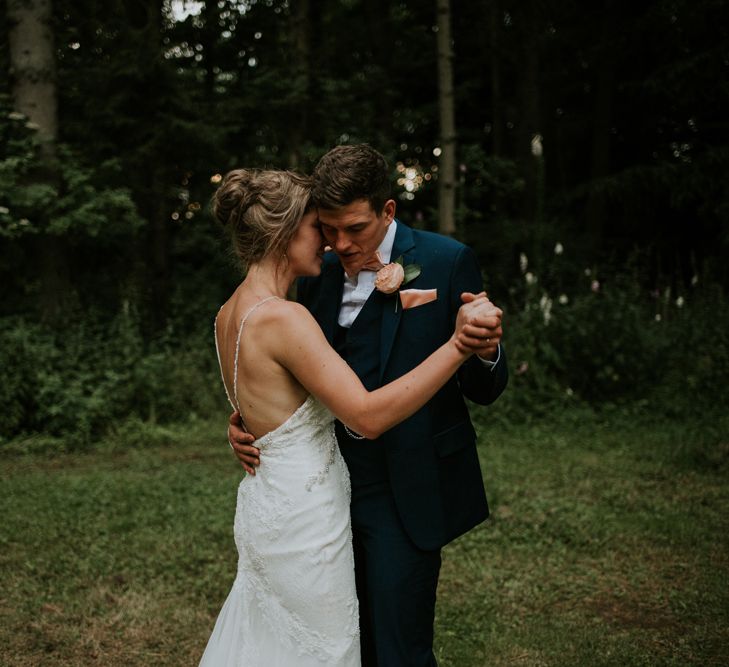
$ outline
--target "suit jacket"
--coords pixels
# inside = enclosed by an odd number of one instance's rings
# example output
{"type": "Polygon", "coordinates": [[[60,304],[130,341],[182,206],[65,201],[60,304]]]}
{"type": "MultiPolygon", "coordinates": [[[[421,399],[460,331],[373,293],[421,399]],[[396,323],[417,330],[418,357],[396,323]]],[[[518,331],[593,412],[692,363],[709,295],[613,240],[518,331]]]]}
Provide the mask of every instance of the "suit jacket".
{"type": "MultiPolygon", "coordinates": [[[[470,358],[459,371],[425,406],[382,436],[389,482],[398,512],[406,531],[417,547],[427,550],[438,549],[487,518],[488,507],[476,449],[476,437],[464,397],[483,405],[492,403],[505,388],[508,375],[505,355],[502,348],[500,362],[491,370],[475,357],[470,358]]],[[[461,303],[460,294],[465,291],[476,293],[482,291],[482,277],[475,255],[467,246],[447,237],[412,229],[399,222],[392,252],[392,260],[402,255],[405,265],[416,263],[422,267],[421,275],[402,288],[437,289],[438,300],[403,311],[397,294],[391,295],[392,307],[385,307],[382,314],[379,350],[373,342],[372,355],[379,355],[381,386],[398,378],[420,363],[452,335],[456,315],[461,303]]],[[[299,279],[296,298],[311,311],[332,344],[343,288],[343,269],[335,253],[327,253],[320,277],[299,279]]]]}

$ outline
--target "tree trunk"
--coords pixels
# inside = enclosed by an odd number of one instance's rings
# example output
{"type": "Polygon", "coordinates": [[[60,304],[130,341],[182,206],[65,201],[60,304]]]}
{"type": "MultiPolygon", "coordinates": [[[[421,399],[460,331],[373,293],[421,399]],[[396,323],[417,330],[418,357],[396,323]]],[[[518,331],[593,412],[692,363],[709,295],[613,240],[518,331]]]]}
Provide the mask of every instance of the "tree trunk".
{"type": "Polygon", "coordinates": [[[393,30],[391,16],[391,8],[393,3],[388,0],[369,0],[363,4],[367,20],[372,59],[377,66],[376,74],[372,79],[372,87],[369,94],[378,102],[369,106],[374,116],[371,121],[375,138],[375,146],[381,150],[394,144],[393,127],[393,115],[394,101],[398,93],[397,86],[392,80],[393,65],[392,60],[394,47],[392,34],[393,30]]]}
{"type": "MultiPolygon", "coordinates": [[[[56,145],[58,130],[56,68],[51,0],[7,0],[7,11],[11,85],[14,107],[37,126],[41,143],[42,168],[30,176],[31,181],[46,183],[58,187],[59,179],[56,162],[56,145]]],[[[40,286],[39,305],[41,320],[57,323],[67,310],[73,296],[69,276],[67,251],[63,237],[52,237],[42,232],[37,238],[36,248],[40,286]]]]}
{"type": "Polygon", "coordinates": [[[456,146],[455,111],[453,84],[453,56],[451,42],[450,19],[450,0],[437,0],[437,28],[438,76],[438,99],[441,153],[438,174],[438,232],[447,235],[453,235],[456,229],[455,222],[456,146]]]}
{"type": "Polygon", "coordinates": [[[501,156],[503,152],[503,133],[502,100],[499,33],[501,20],[499,0],[492,0],[489,4],[489,25],[491,89],[492,123],[492,156],[501,156]]]}
{"type": "Polygon", "coordinates": [[[610,171],[610,130],[615,77],[615,55],[617,51],[614,42],[617,19],[613,2],[606,2],[604,6],[605,15],[602,21],[603,31],[598,60],[593,121],[593,132],[589,195],[585,212],[588,235],[587,244],[589,251],[594,252],[600,247],[607,218],[606,201],[603,187],[600,182],[610,171]]]}
{"type": "Polygon", "coordinates": [[[292,71],[295,93],[291,100],[288,167],[295,170],[301,168],[302,162],[302,147],[307,137],[309,121],[308,110],[310,106],[311,86],[311,26],[310,13],[311,9],[309,0],[298,0],[292,4],[292,13],[290,18],[293,53],[292,71]]]}
{"type": "Polygon", "coordinates": [[[58,130],[55,53],[52,26],[52,5],[50,0],[6,0],[9,31],[9,45],[11,69],[12,91],[15,108],[40,127],[38,131],[49,157],[54,156],[58,130]]]}
{"type": "Polygon", "coordinates": [[[159,137],[165,136],[165,129],[160,124],[165,116],[162,106],[165,102],[161,94],[151,94],[158,86],[166,93],[164,83],[166,75],[164,62],[162,39],[162,0],[124,0],[127,20],[133,29],[129,33],[130,44],[136,57],[136,93],[141,100],[143,111],[150,119],[151,130],[157,138],[144,149],[146,170],[144,182],[137,185],[140,194],[137,202],[142,215],[148,222],[147,234],[137,250],[138,256],[146,259],[147,266],[138,261],[135,265],[143,268],[143,274],[135,279],[142,292],[147,294],[151,311],[149,322],[153,331],[163,330],[167,322],[171,281],[170,252],[171,241],[170,194],[173,185],[172,170],[176,168],[162,157],[163,151],[159,145],[159,137]]]}
{"type": "Polygon", "coordinates": [[[543,232],[541,216],[544,204],[544,162],[541,152],[537,155],[533,141],[537,136],[541,147],[539,78],[540,62],[540,22],[538,14],[537,3],[533,0],[526,0],[519,8],[520,13],[518,17],[522,45],[523,65],[520,69],[522,76],[521,87],[521,104],[522,112],[517,135],[518,143],[516,153],[525,181],[525,192],[522,201],[523,238],[525,245],[535,258],[538,266],[543,250],[543,232]]]}
{"type": "Polygon", "coordinates": [[[220,10],[217,2],[205,2],[202,7],[201,14],[203,21],[203,26],[200,32],[200,40],[203,47],[204,69],[205,73],[204,84],[204,88],[207,104],[209,104],[213,113],[215,108],[215,83],[216,77],[215,72],[215,68],[217,57],[217,42],[219,38],[220,29],[218,24],[220,19],[220,10]]]}

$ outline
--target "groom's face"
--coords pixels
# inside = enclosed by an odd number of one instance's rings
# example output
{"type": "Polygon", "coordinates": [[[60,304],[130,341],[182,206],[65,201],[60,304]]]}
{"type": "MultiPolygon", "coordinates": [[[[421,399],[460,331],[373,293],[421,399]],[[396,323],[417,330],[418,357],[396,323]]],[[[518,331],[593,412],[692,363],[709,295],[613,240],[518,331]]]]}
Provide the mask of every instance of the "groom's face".
{"type": "Polygon", "coordinates": [[[392,222],[395,212],[395,200],[388,200],[379,213],[375,211],[367,200],[357,200],[346,206],[335,209],[317,209],[322,232],[328,243],[339,257],[345,271],[349,276],[357,273],[373,256],[385,236],[388,225],[392,222]]]}

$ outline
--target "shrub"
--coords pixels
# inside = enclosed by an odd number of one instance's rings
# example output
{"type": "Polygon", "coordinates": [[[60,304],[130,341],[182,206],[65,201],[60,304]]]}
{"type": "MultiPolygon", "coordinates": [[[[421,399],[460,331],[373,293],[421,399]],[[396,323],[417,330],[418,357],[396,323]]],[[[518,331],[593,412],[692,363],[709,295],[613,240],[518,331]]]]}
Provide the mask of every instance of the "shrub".
{"type": "Polygon", "coordinates": [[[31,433],[43,433],[61,438],[69,446],[82,446],[114,429],[127,419],[152,423],[171,423],[220,410],[222,393],[212,337],[210,331],[191,336],[182,343],[160,340],[144,343],[136,316],[127,310],[118,315],[111,323],[80,323],[56,332],[18,317],[0,319],[0,363],[3,369],[3,381],[0,385],[0,399],[6,407],[0,418],[0,436],[5,439],[31,433]]]}
{"type": "Polygon", "coordinates": [[[671,415],[687,409],[713,410],[726,403],[723,385],[729,374],[729,310],[718,287],[699,285],[697,277],[680,295],[668,288],[648,291],[641,276],[633,270],[603,279],[593,268],[577,272],[573,268],[560,273],[558,262],[554,262],[544,276],[528,271],[527,260],[522,258],[523,282],[512,290],[512,305],[505,310],[505,343],[510,362],[511,385],[504,397],[504,408],[521,414],[542,415],[580,400],[598,409],[612,404],[671,415]]]}

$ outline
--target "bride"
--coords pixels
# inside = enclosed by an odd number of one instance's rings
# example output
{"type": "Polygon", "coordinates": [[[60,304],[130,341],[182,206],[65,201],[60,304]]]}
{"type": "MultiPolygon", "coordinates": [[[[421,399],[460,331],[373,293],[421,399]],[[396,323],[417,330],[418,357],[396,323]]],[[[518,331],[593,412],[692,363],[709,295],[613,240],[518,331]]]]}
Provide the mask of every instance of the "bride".
{"type": "Polygon", "coordinates": [[[236,579],[220,613],[200,663],[201,667],[255,667],[360,666],[358,610],[351,539],[349,474],[336,444],[334,418],[368,439],[376,437],[423,406],[471,354],[458,338],[469,326],[462,307],[453,337],[420,365],[398,380],[368,393],[354,372],[329,344],[312,315],[302,306],[285,298],[295,278],[320,274],[324,243],[315,209],[310,202],[310,180],[293,172],[242,170],[229,171],[212,199],[215,216],[230,230],[235,251],[247,271],[247,276],[221,308],[215,320],[215,339],[224,387],[232,406],[242,414],[246,428],[265,455],[255,476],[246,476],[239,486],[233,532],[239,555],[236,579]]]}

